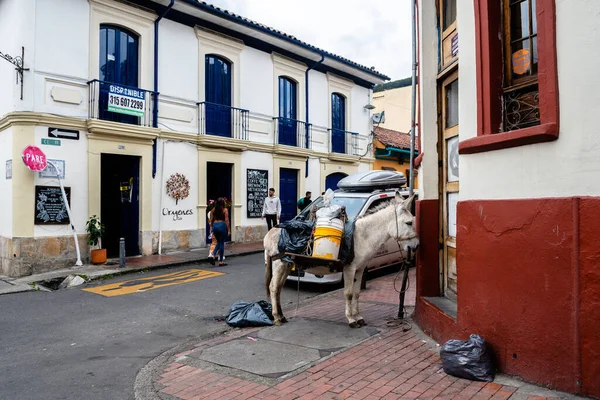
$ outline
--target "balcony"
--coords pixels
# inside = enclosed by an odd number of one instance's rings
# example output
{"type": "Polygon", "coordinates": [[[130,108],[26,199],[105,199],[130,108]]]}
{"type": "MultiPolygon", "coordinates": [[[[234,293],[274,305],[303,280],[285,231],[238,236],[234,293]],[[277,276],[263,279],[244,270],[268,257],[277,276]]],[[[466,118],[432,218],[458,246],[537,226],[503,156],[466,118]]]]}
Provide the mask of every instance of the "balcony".
{"type": "Polygon", "coordinates": [[[311,125],[303,121],[280,117],[273,117],[274,127],[274,144],[291,146],[306,149],[310,149],[311,125]]]}
{"type": "Polygon", "coordinates": [[[88,82],[89,94],[89,118],[148,127],[153,127],[153,105],[156,98],[155,92],[129,86],[94,79],[88,82]]]}
{"type": "Polygon", "coordinates": [[[248,140],[249,116],[249,111],[242,109],[229,106],[206,102],[197,103],[199,110],[199,135],[210,135],[230,138],[242,140],[248,140]]]}
{"type": "Polygon", "coordinates": [[[329,153],[343,154],[348,155],[355,156],[359,156],[358,136],[359,134],[355,132],[346,131],[338,129],[328,129],[329,135],[329,153]]]}

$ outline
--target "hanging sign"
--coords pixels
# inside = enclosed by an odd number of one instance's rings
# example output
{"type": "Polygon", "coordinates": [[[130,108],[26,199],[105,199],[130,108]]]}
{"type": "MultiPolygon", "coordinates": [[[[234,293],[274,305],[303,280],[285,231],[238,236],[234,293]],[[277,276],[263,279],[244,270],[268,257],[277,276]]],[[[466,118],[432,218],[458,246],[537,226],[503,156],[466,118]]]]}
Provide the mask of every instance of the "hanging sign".
{"type": "Polygon", "coordinates": [[[144,117],[145,103],[145,91],[137,89],[132,89],[112,84],[109,86],[108,101],[108,111],[140,117],[144,117]]]}
{"type": "Polygon", "coordinates": [[[23,161],[27,167],[31,170],[36,172],[43,171],[47,166],[47,160],[45,155],[41,149],[35,146],[30,146],[26,147],[23,151],[22,156],[23,161]]]}
{"type": "Polygon", "coordinates": [[[262,215],[262,211],[265,199],[268,195],[268,170],[247,169],[247,218],[260,218],[262,215]]]}

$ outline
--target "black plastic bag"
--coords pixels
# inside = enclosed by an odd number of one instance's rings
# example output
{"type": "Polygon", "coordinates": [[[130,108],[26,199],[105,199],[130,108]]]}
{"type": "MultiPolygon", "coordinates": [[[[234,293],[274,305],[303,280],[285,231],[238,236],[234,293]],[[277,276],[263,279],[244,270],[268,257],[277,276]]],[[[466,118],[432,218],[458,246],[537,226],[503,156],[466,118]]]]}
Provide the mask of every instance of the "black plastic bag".
{"type": "Polygon", "coordinates": [[[271,326],[273,318],[272,311],[272,306],[267,302],[263,300],[259,300],[261,301],[249,303],[241,301],[235,302],[231,307],[228,315],[226,321],[227,324],[234,327],[271,326]]]}
{"type": "Polygon", "coordinates": [[[462,378],[473,380],[490,382],[494,380],[495,371],[491,351],[487,348],[485,340],[478,335],[472,334],[468,341],[452,340],[447,341],[441,348],[440,355],[444,372],[450,375],[462,378]]]}
{"type": "MultiPolygon", "coordinates": [[[[302,254],[308,245],[310,240],[315,223],[314,221],[305,221],[294,219],[281,223],[276,227],[281,228],[278,244],[278,250],[281,254],[288,252],[298,254],[302,254]]],[[[291,257],[286,256],[281,259],[285,262],[292,262],[291,257]]]]}

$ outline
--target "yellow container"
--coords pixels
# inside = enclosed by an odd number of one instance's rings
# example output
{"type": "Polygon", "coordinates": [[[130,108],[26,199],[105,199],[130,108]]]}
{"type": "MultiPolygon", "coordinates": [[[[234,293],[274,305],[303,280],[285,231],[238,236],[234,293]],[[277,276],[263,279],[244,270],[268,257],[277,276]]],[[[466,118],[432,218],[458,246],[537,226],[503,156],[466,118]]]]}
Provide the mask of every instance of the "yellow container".
{"type": "Polygon", "coordinates": [[[341,219],[319,218],[317,221],[316,227],[314,235],[313,256],[328,259],[337,260],[339,255],[339,251],[343,234],[343,227],[344,225],[341,219]]]}

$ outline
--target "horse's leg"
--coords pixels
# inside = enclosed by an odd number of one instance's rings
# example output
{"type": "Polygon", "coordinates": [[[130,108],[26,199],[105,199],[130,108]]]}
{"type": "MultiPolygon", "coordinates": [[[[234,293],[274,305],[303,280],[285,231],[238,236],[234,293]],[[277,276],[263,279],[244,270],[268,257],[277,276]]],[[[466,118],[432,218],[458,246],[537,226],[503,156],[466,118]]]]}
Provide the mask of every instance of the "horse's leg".
{"type": "Polygon", "coordinates": [[[283,313],[281,305],[281,296],[280,296],[286,280],[289,274],[291,268],[291,264],[283,262],[281,263],[282,267],[283,273],[281,277],[281,280],[279,284],[279,289],[277,294],[278,304],[277,302],[278,310],[278,314],[280,315],[280,319],[281,323],[286,323],[288,322],[283,313]]]}
{"type": "Polygon", "coordinates": [[[365,268],[365,266],[363,265],[357,269],[355,276],[355,280],[353,284],[353,295],[351,305],[352,309],[352,313],[354,318],[360,327],[367,324],[362,317],[359,312],[359,301],[361,286],[362,281],[365,268]]]}
{"type": "Polygon", "coordinates": [[[344,267],[343,271],[344,283],[344,296],[346,300],[346,307],[345,314],[349,324],[350,328],[358,328],[360,325],[356,321],[353,315],[352,308],[353,291],[355,274],[355,268],[352,264],[344,267]]]}
{"type": "Polygon", "coordinates": [[[281,316],[282,318],[279,296],[281,289],[281,276],[284,275],[285,264],[280,260],[273,260],[272,263],[272,278],[269,287],[272,306],[272,310],[274,319],[274,325],[282,325],[281,316]]]}

